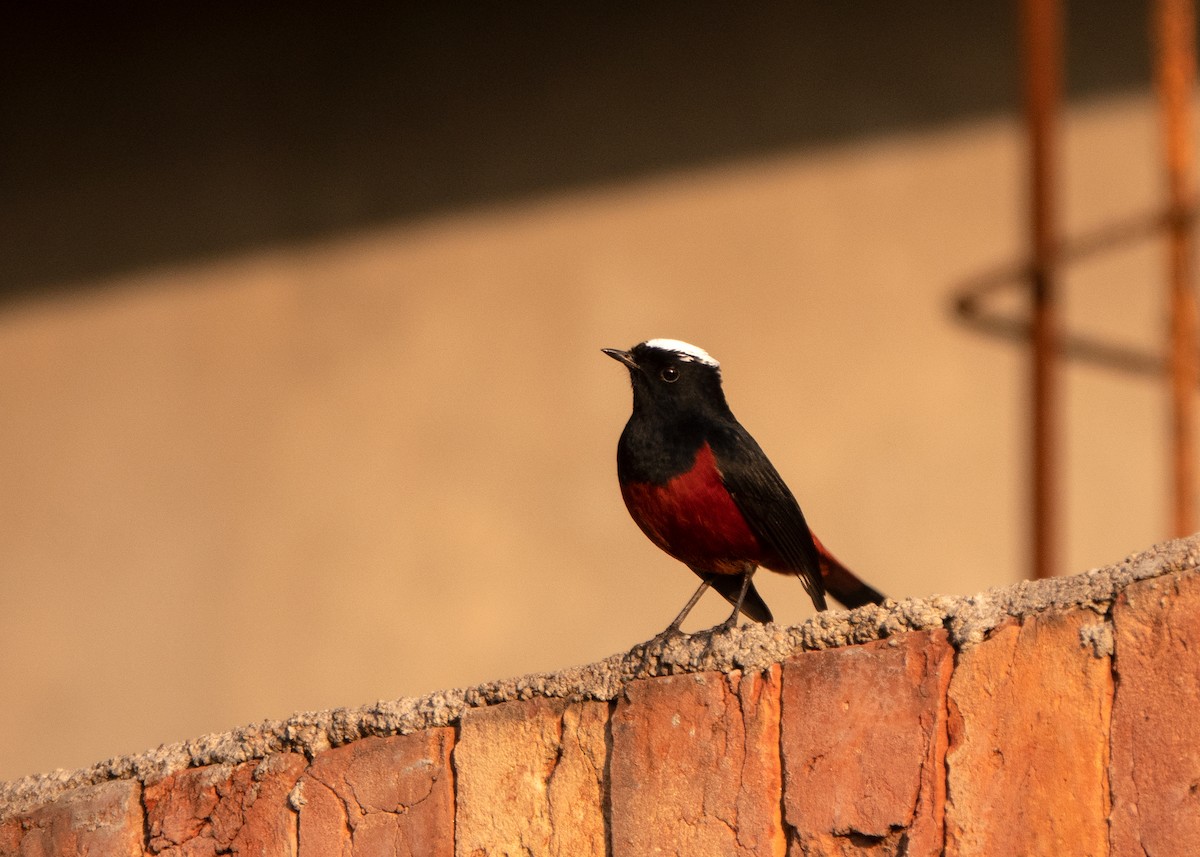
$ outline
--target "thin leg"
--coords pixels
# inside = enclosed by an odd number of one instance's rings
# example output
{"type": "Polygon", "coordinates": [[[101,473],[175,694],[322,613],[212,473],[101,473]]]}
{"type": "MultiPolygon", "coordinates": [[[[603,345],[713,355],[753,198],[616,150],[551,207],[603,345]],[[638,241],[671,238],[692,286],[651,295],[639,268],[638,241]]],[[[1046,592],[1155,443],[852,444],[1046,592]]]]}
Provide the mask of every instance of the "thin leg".
{"type": "Polygon", "coordinates": [[[700,598],[709,587],[710,583],[703,579],[699,587],[678,615],[670,624],[659,636],[664,637],[678,632],[681,625],[700,598]]]}
{"type": "Polygon", "coordinates": [[[736,626],[738,622],[743,602],[750,585],[755,568],[751,567],[748,571],[744,572],[742,583],[738,599],[730,616],[720,627],[721,630],[727,630],[736,626]]]}

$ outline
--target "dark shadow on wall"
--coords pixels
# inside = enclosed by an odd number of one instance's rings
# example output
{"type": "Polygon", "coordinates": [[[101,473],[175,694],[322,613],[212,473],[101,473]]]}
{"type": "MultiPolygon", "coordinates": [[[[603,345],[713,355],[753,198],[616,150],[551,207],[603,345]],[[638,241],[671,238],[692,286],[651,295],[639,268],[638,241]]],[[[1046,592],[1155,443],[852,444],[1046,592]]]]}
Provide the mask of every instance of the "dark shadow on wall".
{"type": "MultiPolygon", "coordinates": [[[[388,9],[290,5],[81,4],[68,12],[43,8],[10,14],[0,53],[0,301],[43,293],[116,272],[294,241],[563,189],[827,144],[841,140],[1019,108],[1015,2],[903,4],[881,0],[847,3],[666,0],[640,3],[474,4],[392,4],[388,9]]],[[[1094,0],[1070,5],[1069,88],[1072,98],[1147,86],[1149,75],[1145,3],[1094,0]]]]}

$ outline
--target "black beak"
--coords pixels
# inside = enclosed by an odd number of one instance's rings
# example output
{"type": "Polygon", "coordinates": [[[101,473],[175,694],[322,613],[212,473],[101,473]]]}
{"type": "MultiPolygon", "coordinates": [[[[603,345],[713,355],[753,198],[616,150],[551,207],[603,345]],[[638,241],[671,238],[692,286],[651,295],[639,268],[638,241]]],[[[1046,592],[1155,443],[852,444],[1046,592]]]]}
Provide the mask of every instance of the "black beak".
{"type": "Polygon", "coordinates": [[[630,352],[612,348],[602,348],[602,352],[626,365],[630,370],[638,370],[639,367],[632,357],[630,352]]]}

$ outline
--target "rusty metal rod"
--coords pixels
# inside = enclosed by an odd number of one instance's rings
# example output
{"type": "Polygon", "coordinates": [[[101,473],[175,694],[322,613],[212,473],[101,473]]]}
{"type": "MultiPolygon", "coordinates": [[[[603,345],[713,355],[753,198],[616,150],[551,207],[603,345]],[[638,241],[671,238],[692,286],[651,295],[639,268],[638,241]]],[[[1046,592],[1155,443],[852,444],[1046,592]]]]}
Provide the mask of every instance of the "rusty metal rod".
{"type": "Polygon", "coordinates": [[[1057,155],[1058,115],[1061,97],[1062,13],[1058,0],[1020,0],[1025,106],[1029,137],[1029,167],[1032,319],[1031,324],[1032,354],[1032,575],[1038,579],[1055,575],[1058,522],[1057,505],[1057,378],[1058,326],[1056,301],[1058,264],[1055,201],[1055,164],[1057,155]]]}
{"type": "Polygon", "coordinates": [[[1156,0],[1153,11],[1153,29],[1156,52],[1156,77],[1162,120],[1164,163],[1168,195],[1169,337],[1169,370],[1171,397],[1171,467],[1173,483],[1172,527],[1175,536],[1189,535],[1195,528],[1194,496],[1195,458],[1193,429],[1195,410],[1194,390],[1198,379],[1197,321],[1193,277],[1194,250],[1192,221],[1189,216],[1195,202],[1194,143],[1192,108],[1196,78],[1195,12],[1193,0],[1156,0]]]}
{"type": "MultiPolygon", "coordinates": [[[[1018,288],[1028,288],[1032,263],[1025,261],[1001,265],[961,283],[954,292],[952,307],[958,321],[980,333],[1020,343],[1030,340],[1030,323],[1026,313],[1015,313],[988,308],[988,300],[994,294],[1018,288]]],[[[1061,241],[1056,258],[1061,269],[1071,264],[1134,243],[1155,239],[1167,232],[1169,224],[1178,215],[1162,210],[1135,215],[1061,241]]],[[[1112,342],[1098,336],[1064,330],[1058,336],[1059,357],[1068,360],[1081,360],[1092,365],[1123,372],[1145,375],[1160,379],[1169,375],[1169,365],[1160,349],[1151,350],[1112,342]]],[[[1183,214],[1194,227],[1197,211],[1193,208],[1183,214]]]]}

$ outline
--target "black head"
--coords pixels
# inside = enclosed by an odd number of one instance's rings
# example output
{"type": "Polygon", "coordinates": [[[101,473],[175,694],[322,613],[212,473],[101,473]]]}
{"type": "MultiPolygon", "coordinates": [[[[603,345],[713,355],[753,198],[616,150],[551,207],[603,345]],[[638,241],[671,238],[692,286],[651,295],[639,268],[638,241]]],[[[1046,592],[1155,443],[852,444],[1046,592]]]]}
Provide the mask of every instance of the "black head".
{"type": "Polygon", "coordinates": [[[604,353],[625,364],[629,370],[634,394],[634,412],[666,418],[699,416],[726,417],[730,415],[722,389],[719,363],[701,348],[677,340],[653,339],[636,345],[628,351],[602,349],[604,353]]]}

